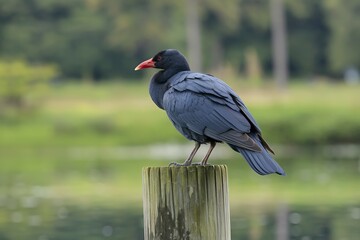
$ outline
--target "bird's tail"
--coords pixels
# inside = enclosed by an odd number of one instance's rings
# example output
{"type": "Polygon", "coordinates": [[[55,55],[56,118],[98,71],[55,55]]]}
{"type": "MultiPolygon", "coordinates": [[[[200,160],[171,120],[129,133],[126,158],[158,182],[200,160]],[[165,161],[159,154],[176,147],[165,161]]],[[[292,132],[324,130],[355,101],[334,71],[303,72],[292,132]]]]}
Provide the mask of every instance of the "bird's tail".
{"type": "Polygon", "coordinates": [[[280,167],[280,166],[271,156],[265,149],[260,140],[259,137],[253,134],[248,135],[260,146],[261,150],[261,152],[252,151],[247,149],[237,147],[233,145],[229,146],[234,149],[236,151],[242,154],[248,163],[254,171],[261,175],[265,175],[273,173],[276,173],[280,175],[286,175],[285,171],[280,167]]]}

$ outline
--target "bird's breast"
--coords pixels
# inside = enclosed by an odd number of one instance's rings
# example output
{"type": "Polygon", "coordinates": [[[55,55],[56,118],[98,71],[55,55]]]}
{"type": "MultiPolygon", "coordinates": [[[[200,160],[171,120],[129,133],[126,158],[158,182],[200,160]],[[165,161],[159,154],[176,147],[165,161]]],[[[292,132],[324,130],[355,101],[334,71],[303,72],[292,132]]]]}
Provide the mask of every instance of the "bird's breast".
{"type": "Polygon", "coordinates": [[[171,112],[177,114],[187,113],[196,111],[199,108],[197,107],[202,105],[205,99],[200,96],[197,96],[190,92],[179,92],[172,88],[170,88],[164,95],[163,100],[163,104],[164,108],[167,112],[171,112]]]}
{"type": "Polygon", "coordinates": [[[207,137],[203,133],[207,125],[202,124],[200,111],[199,107],[204,100],[203,98],[195,96],[190,92],[179,92],[174,89],[169,89],[164,96],[163,103],[164,109],[175,127],[179,132],[187,138],[201,143],[206,143],[212,140],[207,137]]]}

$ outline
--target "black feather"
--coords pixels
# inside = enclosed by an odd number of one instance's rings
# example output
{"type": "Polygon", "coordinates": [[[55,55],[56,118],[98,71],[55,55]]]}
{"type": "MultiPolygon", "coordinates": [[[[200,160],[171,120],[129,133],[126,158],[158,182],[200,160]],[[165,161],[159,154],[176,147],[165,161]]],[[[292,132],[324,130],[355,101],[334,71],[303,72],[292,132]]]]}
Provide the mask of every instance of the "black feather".
{"type": "Polygon", "coordinates": [[[199,73],[190,72],[186,59],[180,53],[175,50],[165,50],[156,55],[157,62],[155,66],[163,69],[152,78],[150,85],[150,94],[153,100],[158,107],[164,109],[173,124],[179,132],[189,139],[201,143],[214,142],[225,142],[236,151],[242,154],[254,171],[261,175],[273,173],[277,173],[281,175],[285,175],[284,171],[273,159],[267,151],[273,152],[261,135],[261,131],[259,126],[238,95],[225,83],[221,80],[210,75],[199,73]]]}

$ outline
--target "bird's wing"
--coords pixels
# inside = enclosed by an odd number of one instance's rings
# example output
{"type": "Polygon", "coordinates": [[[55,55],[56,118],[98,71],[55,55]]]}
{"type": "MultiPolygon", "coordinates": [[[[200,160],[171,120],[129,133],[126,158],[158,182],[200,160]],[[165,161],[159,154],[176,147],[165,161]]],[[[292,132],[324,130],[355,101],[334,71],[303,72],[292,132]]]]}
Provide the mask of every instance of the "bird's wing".
{"type": "Polygon", "coordinates": [[[179,91],[191,91],[195,93],[203,94],[205,95],[214,102],[219,104],[224,105],[236,111],[240,111],[256,130],[257,132],[261,134],[261,130],[259,126],[241,99],[226,83],[219,79],[211,75],[199,73],[187,72],[187,74],[183,74],[170,84],[170,86],[179,91]]]}
{"type": "Polygon", "coordinates": [[[251,129],[251,125],[247,118],[242,113],[231,98],[225,94],[221,95],[217,93],[218,89],[214,88],[211,90],[208,85],[198,85],[194,80],[190,78],[177,84],[173,84],[164,96],[164,108],[177,129],[188,129],[199,135],[203,135],[219,141],[222,141],[240,147],[255,151],[261,151],[260,147],[248,135],[251,129]]]}

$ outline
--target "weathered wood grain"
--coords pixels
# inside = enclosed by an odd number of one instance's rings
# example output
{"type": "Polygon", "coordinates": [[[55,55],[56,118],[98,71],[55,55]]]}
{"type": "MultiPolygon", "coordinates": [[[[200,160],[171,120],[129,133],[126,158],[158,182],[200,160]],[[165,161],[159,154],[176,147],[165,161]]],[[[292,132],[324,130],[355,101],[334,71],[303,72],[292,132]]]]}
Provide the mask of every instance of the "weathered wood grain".
{"type": "Polygon", "coordinates": [[[144,232],[145,240],[230,240],[230,219],[228,193],[228,189],[227,170],[226,166],[200,166],[178,167],[147,167],[143,169],[143,196],[144,218],[144,232]]]}

